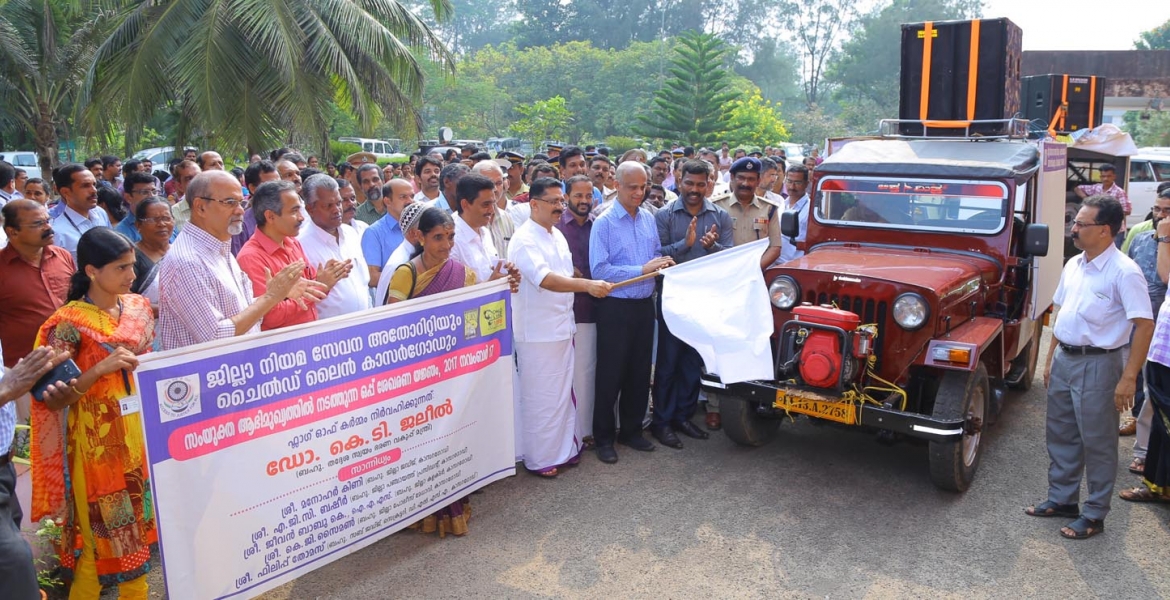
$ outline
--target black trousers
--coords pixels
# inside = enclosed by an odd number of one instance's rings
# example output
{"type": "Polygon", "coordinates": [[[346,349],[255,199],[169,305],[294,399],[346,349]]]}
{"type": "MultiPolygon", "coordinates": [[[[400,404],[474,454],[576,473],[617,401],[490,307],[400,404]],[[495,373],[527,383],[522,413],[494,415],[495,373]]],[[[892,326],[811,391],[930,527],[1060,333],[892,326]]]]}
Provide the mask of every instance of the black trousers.
{"type": "Polygon", "coordinates": [[[642,424],[648,404],[655,318],[655,308],[651,298],[634,300],[617,298],[605,298],[597,301],[595,310],[597,333],[597,355],[593,433],[597,447],[611,445],[615,442],[617,425],[614,418],[614,405],[621,399],[618,409],[622,437],[627,439],[641,434],[642,424]]]}
{"type": "Polygon", "coordinates": [[[0,466],[0,597],[15,600],[32,600],[40,598],[31,548],[19,531],[22,518],[22,512],[16,496],[16,474],[12,464],[8,463],[0,466]]]}

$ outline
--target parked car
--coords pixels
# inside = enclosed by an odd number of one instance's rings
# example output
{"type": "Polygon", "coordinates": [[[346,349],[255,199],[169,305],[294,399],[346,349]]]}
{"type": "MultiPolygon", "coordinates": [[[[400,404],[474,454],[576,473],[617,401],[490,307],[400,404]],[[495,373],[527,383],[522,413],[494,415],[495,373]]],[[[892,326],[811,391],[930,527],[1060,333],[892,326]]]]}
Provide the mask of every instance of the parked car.
{"type": "Polygon", "coordinates": [[[145,160],[149,159],[152,163],[152,172],[163,171],[169,174],[170,162],[176,155],[174,146],[167,146],[144,149],[134,154],[132,158],[138,160],[145,160]]]}
{"type": "Polygon", "coordinates": [[[4,151],[0,153],[0,160],[6,161],[15,167],[23,170],[27,173],[29,178],[42,178],[42,172],[38,164],[38,157],[36,153],[31,151],[4,151]]]}
{"type": "Polygon", "coordinates": [[[1132,212],[1127,221],[1131,226],[1147,218],[1154,204],[1158,185],[1170,181],[1170,150],[1163,152],[1159,152],[1155,149],[1141,149],[1140,153],[1130,157],[1130,163],[1127,192],[1132,205],[1132,212]]]}
{"type": "Polygon", "coordinates": [[[388,141],[368,138],[350,137],[340,137],[337,141],[356,144],[361,147],[363,152],[368,152],[374,154],[376,158],[390,158],[398,153],[398,147],[388,141]]]}

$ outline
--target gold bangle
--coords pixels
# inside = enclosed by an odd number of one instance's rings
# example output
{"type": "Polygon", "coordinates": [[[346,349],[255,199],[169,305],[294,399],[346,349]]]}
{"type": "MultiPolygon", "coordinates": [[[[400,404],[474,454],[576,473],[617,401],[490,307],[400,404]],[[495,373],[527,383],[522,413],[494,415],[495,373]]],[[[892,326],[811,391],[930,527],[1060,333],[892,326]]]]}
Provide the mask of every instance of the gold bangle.
{"type": "Polygon", "coordinates": [[[79,390],[74,386],[70,386],[70,388],[73,392],[79,396],[83,396],[89,391],[87,390],[83,391],[79,390]]]}

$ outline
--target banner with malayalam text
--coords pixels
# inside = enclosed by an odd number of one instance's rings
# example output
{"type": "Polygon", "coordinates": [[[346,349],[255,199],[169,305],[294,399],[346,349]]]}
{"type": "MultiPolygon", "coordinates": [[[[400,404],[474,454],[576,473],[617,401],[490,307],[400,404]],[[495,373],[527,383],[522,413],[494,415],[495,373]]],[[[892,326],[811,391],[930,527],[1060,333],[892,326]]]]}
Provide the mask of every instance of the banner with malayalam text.
{"type": "Polygon", "coordinates": [[[515,474],[513,424],[510,300],[506,282],[476,286],[330,320],[143,357],[135,375],[145,429],[167,592],[173,600],[253,597],[377,541],[492,482],[515,474]]]}

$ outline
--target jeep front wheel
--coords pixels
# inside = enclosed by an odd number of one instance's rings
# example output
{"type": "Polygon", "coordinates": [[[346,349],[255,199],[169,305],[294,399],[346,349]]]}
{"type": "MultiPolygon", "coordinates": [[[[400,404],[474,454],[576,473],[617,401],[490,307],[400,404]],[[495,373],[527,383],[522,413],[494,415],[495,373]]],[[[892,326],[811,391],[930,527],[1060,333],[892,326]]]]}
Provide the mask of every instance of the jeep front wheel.
{"type": "Polygon", "coordinates": [[[982,430],[986,423],[989,400],[989,385],[986,367],[981,362],[973,372],[948,371],[943,374],[934,403],[933,416],[938,419],[961,419],[964,423],[964,433],[961,439],[950,442],[929,442],[929,465],[931,478],[934,484],[942,489],[961,492],[967,490],[975,476],[981,453],[982,430]]]}
{"type": "MultiPolygon", "coordinates": [[[[737,444],[756,447],[764,445],[774,437],[779,427],[779,420],[766,418],[757,413],[755,403],[742,398],[726,395],[719,395],[719,402],[722,426],[728,437],[737,444]]],[[[708,398],[712,395],[708,390],[708,398]]]]}

